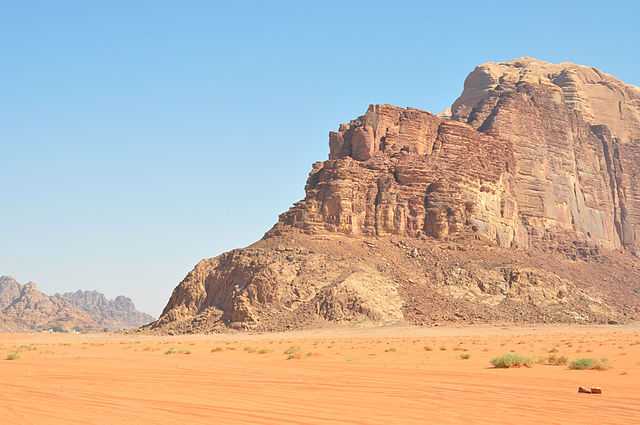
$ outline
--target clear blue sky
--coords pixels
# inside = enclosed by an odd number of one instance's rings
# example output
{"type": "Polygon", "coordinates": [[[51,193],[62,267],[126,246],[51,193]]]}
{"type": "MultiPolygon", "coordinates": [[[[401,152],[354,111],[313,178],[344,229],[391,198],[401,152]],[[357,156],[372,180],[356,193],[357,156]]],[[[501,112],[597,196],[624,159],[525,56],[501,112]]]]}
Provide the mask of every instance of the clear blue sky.
{"type": "Polygon", "coordinates": [[[303,196],[304,181],[313,161],[327,159],[327,132],[364,112],[369,103],[390,103],[438,112],[450,104],[461,91],[464,77],[479,63],[528,55],[551,61],[571,61],[592,65],[640,86],[638,2],[537,1],[533,2],[450,2],[270,1],[1,1],[0,21],[0,274],[11,274],[21,281],[34,280],[47,292],[95,288],[109,295],[130,295],[140,308],[157,315],[177,283],[199,260],[258,240],[282,212],[303,196]]]}

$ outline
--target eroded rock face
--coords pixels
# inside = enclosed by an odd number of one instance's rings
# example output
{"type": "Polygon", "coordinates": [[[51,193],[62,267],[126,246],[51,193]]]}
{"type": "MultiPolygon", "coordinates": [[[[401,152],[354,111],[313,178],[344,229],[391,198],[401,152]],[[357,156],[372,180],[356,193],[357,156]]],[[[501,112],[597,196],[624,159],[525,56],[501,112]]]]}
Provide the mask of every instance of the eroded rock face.
{"type": "Polygon", "coordinates": [[[156,326],[182,331],[212,330],[228,325],[273,329],[312,321],[405,320],[421,324],[421,317],[493,320],[589,321],[633,315],[639,304],[633,286],[638,274],[634,254],[639,253],[640,195],[636,175],[640,158],[640,90],[597,70],[572,64],[551,64],[527,58],[478,66],[466,79],[464,91],[447,112],[437,116],[424,111],[387,105],[371,105],[363,116],[342,125],[329,135],[329,160],[314,164],[307,180],[305,199],[292,206],[257,245],[201,262],[176,289],[156,326]],[[361,257],[349,251],[334,259],[331,255],[353,240],[376,244],[383,240],[417,244],[407,263],[394,242],[386,251],[374,250],[361,257]],[[478,261],[459,263],[421,257],[420,249],[434,251],[444,245],[465,251],[472,246],[478,261]],[[594,282],[607,280],[604,270],[622,270],[618,285],[594,282]],[[577,261],[591,266],[589,275],[567,266],[577,261]],[[296,252],[283,255],[270,243],[275,240],[296,252]],[[315,237],[328,237],[327,242],[310,251],[315,237]],[[519,266],[500,262],[514,252],[519,266]],[[573,271],[565,274],[558,264],[573,271]],[[383,309],[380,299],[389,301],[383,309]]]}
{"type": "Polygon", "coordinates": [[[510,170],[515,166],[510,144],[477,131],[470,125],[452,120],[444,120],[426,112],[387,105],[373,105],[363,117],[341,126],[339,131],[330,135],[330,160],[315,164],[307,182],[306,198],[281,217],[272,234],[288,227],[296,227],[310,233],[329,231],[355,235],[377,236],[396,235],[412,237],[426,236],[441,240],[466,232],[474,232],[502,246],[527,246],[527,234],[519,219],[510,170]]]}
{"type": "Polygon", "coordinates": [[[571,242],[576,240],[607,249],[625,248],[634,253],[638,250],[639,199],[637,178],[640,141],[640,91],[594,69],[570,64],[555,65],[528,59],[481,65],[466,79],[464,94],[452,105],[453,120],[439,118],[426,112],[387,105],[373,105],[362,117],[340,126],[339,130],[330,134],[330,160],[314,165],[307,184],[306,199],[281,216],[280,225],[297,227],[311,233],[324,230],[354,235],[399,235],[413,237],[428,236],[442,240],[470,231],[501,246],[525,248],[551,240],[571,242]]]}
{"type": "Polygon", "coordinates": [[[551,64],[527,58],[509,62],[484,64],[478,67],[466,78],[464,91],[452,107],[453,118],[469,124],[480,131],[508,143],[514,158],[514,167],[510,171],[514,184],[513,190],[520,216],[530,235],[536,240],[553,238],[554,234],[565,233],[569,240],[584,240],[611,249],[623,247],[633,253],[638,253],[638,240],[640,203],[637,174],[640,149],[640,90],[596,69],[572,64],[551,64]]]}
{"type": "Polygon", "coordinates": [[[88,314],[96,322],[97,326],[110,329],[135,328],[151,322],[155,319],[148,314],[138,311],[131,299],[123,296],[117,296],[114,300],[109,299],[99,292],[95,291],[79,291],[61,294],[56,296],[70,302],[73,306],[82,310],[88,314]]]}

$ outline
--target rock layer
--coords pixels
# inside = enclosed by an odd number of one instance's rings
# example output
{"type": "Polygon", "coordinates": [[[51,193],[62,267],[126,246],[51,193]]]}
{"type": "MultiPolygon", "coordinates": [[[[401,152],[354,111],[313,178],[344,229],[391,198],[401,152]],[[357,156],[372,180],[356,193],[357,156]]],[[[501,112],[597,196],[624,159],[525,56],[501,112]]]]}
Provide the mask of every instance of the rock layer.
{"type": "Polygon", "coordinates": [[[640,155],[640,90],[595,69],[571,64],[552,64],[526,58],[508,62],[483,64],[475,69],[466,80],[464,91],[451,107],[451,117],[389,105],[373,105],[360,117],[343,125],[329,135],[329,160],[314,164],[307,181],[305,198],[279,217],[278,223],[254,246],[199,263],[174,292],[161,317],[152,327],[179,330],[213,330],[227,325],[268,329],[314,321],[423,321],[423,317],[452,319],[572,321],[617,320],[636,315],[639,303],[637,255],[639,248],[640,193],[636,177],[640,155]],[[465,255],[436,256],[443,246],[476,258],[465,262],[465,255]],[[355,254],[361,242],[388,249],[355,254]],[[608,282],[606,275],[617,269],[618,283],[608,282]],[[589,275],[571,266],[578,262],[589,275]],[[412,246],[407,261],[404,247],[412,246]],[[317,237],[328,238],[321,244],[314,242],[317,237]],[[518,266],[501,261],[510,257],[518,266]],[[344,251],[345,244],[356,251],[344,251]]]}

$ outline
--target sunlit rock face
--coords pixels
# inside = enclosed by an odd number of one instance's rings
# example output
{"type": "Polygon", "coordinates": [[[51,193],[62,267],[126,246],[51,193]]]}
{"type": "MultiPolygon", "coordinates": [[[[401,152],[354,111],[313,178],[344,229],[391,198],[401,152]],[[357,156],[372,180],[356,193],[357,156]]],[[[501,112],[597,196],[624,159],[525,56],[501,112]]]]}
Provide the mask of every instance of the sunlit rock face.
{"type": "Polygon", "coordinates": [[[364,115],[341,125],[329,134],[329,159],[313,164],[305,188],[306,196],[283,214],[264,238],[249,247],[201,261],[177,286],[159,320],[148,328],[179,332],[220,331],[229,327],[268,330],[313,326],[320,322],[355,321],[429,323],[445,320],[591,322],[629,320],[640,315],[640,269],[636,256],[640,250],[640,190],[637,175],[640,162],[640,90],[595,69],[572,64],[552,64],[524,57],[513,61],[479,65],[466,79],[463,92],[450,108],[437,116],[419,109],[371,104],[364,115]]]}
{"type": "Polygon", "coordinates": [[[279,224],[298,227],[310,232],[332,231],[355,235],[397,235],[443,239],[470,232],[504,247],[526,247],[538,243],[579,241],[608,249],[625,248],[635,253],[638,248],[640,197],[636,174],[640,148],[640,90],[594,69],[571,64],[555,65],[526,58],[504,63],[490,63],[479,66],[466,78],[464,92],[452,105],[452,119],[444,119],[422,111],[386,105],[371,105],[365,115],[340,126],[329,138],[330,149],[329,160],[314,165],[307,183],[307,197],[282,216],[279,224]]]}
{"type": "Polygon", "coordinates": [[[508,143],[514,159],[514,168],[510,171],[514,182],[513,193],[517,203],[521,222],[534,239],[552,238],[559,233],[566,233],[566,238],[589,241],[608,248],[624,248],[636,254],[639,244],[640,196],[637,175],[640,156],[640,90],[594,68],[567,63],[552,64],[528,58],[501,63],[487,63],[476,68],[466,79],[463,93],[454,103],[452,109],[453,118],[467,123],[482,132],[508,143]]]}

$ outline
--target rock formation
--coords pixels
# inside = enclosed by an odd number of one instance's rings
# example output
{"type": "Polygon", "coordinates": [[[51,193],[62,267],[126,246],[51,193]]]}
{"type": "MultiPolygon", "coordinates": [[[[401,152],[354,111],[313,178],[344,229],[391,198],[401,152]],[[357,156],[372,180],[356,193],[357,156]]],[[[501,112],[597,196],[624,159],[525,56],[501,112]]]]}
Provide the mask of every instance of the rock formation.
{"type": "Polygon", "coordinates": [[[148,314],[137,311],[134,304],[131,299],[123,296],[118,296],[112,300],[106,298],[102,293],[95,291],[85,291],[79,290],[75,292],[66,293],[56,296],[69,302],[75,307],[87,313],[96,322],[98,326],[110,329],[131,328],[140,326],[147,323],[151,322],[155,319],[148,314]]]}
{"type": "Polygon", "coordinates": [[[114,300],[108,300],[100,293],[93,291],[79,291],[68,294],[49,296],[39,290],[33,281],[22,285],[10,277],[2,276],[0,280],[0,331],[58,330],[69,330],[73,329],[85,331],[106,329],[110,330],[137,327],[152,321],[153,317],[137,311],[129,298],[119,296],[114,300]]]}
{"type": "Polygon", "coordinates": [[[448,111],[437,116],[424,111],[387,105],[371,105],[364,115],[343,125],[329,135],[329,161],[314,163],[307,182],[305,198],[279,217],[278,223],[255,245],[200,262],[175,290],[160,319],[151,328],[178,331],[213,331],[229,326],[241,328],[276,329],[345,321],[426,323],[439,320],[619,321],[637,316],[640,305],[640,273],[636,256],[640,251],[640,187],[635,175],[640,169],[640,90],[593,68],[570,64],[552,64],[524,57],[513,61],[480,65],[466,79],[463,92],[448,111]]]}

